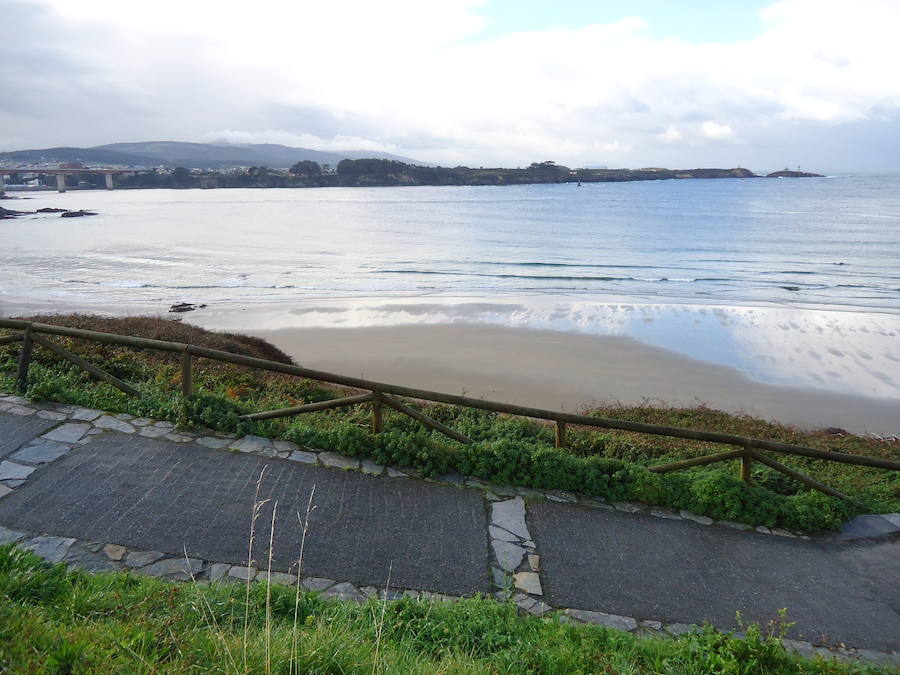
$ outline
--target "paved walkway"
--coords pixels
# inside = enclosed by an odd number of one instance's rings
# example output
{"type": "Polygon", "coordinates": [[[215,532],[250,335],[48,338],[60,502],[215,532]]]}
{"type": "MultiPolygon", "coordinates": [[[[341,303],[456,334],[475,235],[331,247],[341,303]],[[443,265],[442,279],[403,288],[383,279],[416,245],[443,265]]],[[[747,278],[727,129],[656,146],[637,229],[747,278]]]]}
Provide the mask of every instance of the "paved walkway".
{"type": "Polygon", "coordinates": [[[900,635],[900,523],[885,517],[863,519],[841,537],[804,539],[787,532],[747,531],[687,513],[678,514],[634,504],[610,504],[565,493],[494,487],[455,475],[428,482],[408,472],[260,438],[180,432],[171,425],[65,406],[36,406],[0,394],[0,542],[14,540],[48,558],[96,569],[132,568],[137,572],[179,578],[240,579],[257,572],[246,568],[249,530],[254,500],[264,501],[256,521],[255,561],[265,561],[273,512],[276,503],[273,567],[278,581],[293,582],[302,538],[302,518],[315,488],[302,568],[302,584],[325,594],[359,601],[384,589],[435,598],[483,593],[509,594],[523,610],[539,615],[560,608],[566,620],[598,623],[633,631],[678,633],[704,621],[732,629],[737,610],[748,620],[766,622],[785,606],[794,627],[791,646],[804,652],[843,645],[867,658],[899,660],[900,635]]]}

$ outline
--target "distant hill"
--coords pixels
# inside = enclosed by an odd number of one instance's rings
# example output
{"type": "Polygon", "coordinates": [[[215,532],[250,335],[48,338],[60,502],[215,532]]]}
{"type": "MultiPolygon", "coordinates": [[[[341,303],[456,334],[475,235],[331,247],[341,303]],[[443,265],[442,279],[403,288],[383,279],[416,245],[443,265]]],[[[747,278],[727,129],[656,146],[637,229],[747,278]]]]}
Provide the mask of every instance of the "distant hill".
{"type": "Polygon", "coordinates": [[[241,145],[151,141],[131,143],[115,143],[87,148],[63,147],[24,150],[0,153],[0,160],[11,160],[22,163],[55,162],[76,162],[131,166],[162,166],[204,169],[223,169],[245,166],[265,166],[271,168],[287,168],[299,161],[308,160],[335,166],[343,159],[377,158],[394,160],[421,165],[426,163],[388,153],[369,151],[328,152],[273,144],[255,144],[241,145]]]}
{"type": "Polygon", "coordinates": [[[83,163],[134,166],[152,166],[157,163],[152,157],[129,154],[93,148],[65,147],[54,147],[54,148],[22,150],[0,153],[0,160],[11,160],[18,163],[25,164],[65,162],[72,162],[79,161],[83,163]]]}

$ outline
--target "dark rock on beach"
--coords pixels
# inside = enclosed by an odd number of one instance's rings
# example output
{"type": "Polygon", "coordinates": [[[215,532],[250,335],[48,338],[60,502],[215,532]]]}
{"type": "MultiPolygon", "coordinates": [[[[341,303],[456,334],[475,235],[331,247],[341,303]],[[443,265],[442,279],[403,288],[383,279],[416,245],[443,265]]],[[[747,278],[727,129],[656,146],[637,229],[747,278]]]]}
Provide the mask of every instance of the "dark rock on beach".
{"type": "Polygon", "coordinates": [[[169,312],[172,313],[179,313],[191,311],[194,311],[195,309],[204,308],[208,305],[204,304],[200,304],[196,305],[192,303],[181,302],[183,303],[177,303],[171,306],[169,312]]]}
{"type": "Polygon", "coordinates": [[[36,209],[35,213],[63,213],[67,212],[67,209],[59,208],[47,207],[36,209]]]}
{"type": "Polygon", "coordinates": [[[25,214],[25,212],[16,211],[7,209],[0,207],[0,219],[11,219],[25,214]]]}
{"type": "Polygon", "coordinates": [[[92,216],[99,215],[95,212],[83,210],[78,210],[76,211],[64,211],[61,215],[62,218],[68,218],[88,216],[92,216]]]}

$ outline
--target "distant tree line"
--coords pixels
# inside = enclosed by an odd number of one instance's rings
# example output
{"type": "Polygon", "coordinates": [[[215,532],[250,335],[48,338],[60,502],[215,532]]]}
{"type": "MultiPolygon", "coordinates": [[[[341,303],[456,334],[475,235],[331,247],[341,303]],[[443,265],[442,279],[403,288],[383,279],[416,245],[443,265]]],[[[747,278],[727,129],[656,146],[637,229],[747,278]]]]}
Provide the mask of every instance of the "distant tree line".
{"type": "Polygon", "coordinates": [[[116,178],[117,186],[140,188],[173,188],[256,187],[260,188],[446,185],[496,185],[583,182],[608,182],[686,178],[712,178],[749,177],[754,175],[746,169],[707,169],[673,170],[656,168],[640,169],[574,169],[549,161],[535,162],[524,168],[486,168],[423,166],[388,159],[368,158],[355,160],[345,159],[338,163],[335,171],[310,160],[298,161],[287,170],[256,167],[234,171],[197,171],[179,167],[171,171],[153,170],[116,178]]]}

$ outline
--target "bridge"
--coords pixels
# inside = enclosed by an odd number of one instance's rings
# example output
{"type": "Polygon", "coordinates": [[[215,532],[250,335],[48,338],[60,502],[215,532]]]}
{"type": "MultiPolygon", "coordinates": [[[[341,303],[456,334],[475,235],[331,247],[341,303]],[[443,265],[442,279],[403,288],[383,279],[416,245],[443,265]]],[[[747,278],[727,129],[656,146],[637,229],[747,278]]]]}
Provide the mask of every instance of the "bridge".
{"type": "Polygon", "coordinates": [[[112,176],[118,174],[131,174],[138,173],[137,169],[104,168],[72,167],[59,166],[54,168],[50,167],[32,167],[0,168],[0,196],[5,195],[5,175],[25,173],[56,175],[58,192],[63,193],[67,191],[65,180],[66,175],[91,174],[105,175],[106,190],[114,190],[112,176]]]}

